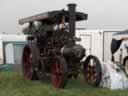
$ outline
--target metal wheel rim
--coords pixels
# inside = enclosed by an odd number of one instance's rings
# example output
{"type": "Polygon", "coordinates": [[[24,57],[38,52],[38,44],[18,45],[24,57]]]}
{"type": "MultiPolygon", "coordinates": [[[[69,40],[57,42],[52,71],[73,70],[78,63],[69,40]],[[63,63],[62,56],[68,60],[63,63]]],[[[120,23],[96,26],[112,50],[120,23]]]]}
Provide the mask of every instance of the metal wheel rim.
{"type": "Polygon", "coordinates": [[[52,64],[51,65],[51,80],[52,84],[55,88],[59,88],[61,85],[63,77],[63,71],[62,73],[63,69],[62,63],[61,65],[60,63],[57,59],[56,62],[52,64]]]}
{"type": "Polygon", "coordinates": [[[31,78],[32,64],[32,51],[30,47],[28,46],[26,46],[23,51],[22,62],[23,71],[25,79],[30,79],[31,78]]]}

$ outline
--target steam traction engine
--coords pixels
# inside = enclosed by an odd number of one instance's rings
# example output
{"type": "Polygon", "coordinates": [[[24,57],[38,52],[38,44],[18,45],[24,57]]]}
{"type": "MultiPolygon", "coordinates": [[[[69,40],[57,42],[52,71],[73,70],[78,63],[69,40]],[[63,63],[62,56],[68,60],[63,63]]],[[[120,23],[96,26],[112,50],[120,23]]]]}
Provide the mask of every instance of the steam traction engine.
{"type": "Polygon", "coordinates": [[[75,42],[80,40],[80,38],[75,37],[75,23],[76,21],[87,20],[87,14],[86,14],[79,12],[75,12],[75,4],[69,4],[68,7],[68,11],[63,10],[47,12],[45,13],[33,16],[19,20],[19,24],[29,23],[29,25],[24,31],[32,34],[27,36],[28,44],[24,47],[23,51],[22,60],[23,72],[25,79],[37,80],[44,79],[48,77],[50,77],[52,85],[57,88],[63,88],[66,84],[69,78],[77,78],[79,74],[81,71],[79,70],[82,70],[84,77],[84,78],[87,82],[97,86],[99,85],[101,78],[101,68],[99,60],[94,56],[91,55],[86,58],[86,60],[84,60],[86,50],[80,45],[75,43],[75,42]]]}

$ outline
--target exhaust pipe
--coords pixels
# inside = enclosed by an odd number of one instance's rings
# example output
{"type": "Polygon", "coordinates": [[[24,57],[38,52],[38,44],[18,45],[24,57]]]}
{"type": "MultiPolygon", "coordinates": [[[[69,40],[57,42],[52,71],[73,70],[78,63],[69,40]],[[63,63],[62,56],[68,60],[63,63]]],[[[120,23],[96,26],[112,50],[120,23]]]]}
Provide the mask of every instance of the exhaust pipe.
{"type": "Polygon", "coordinates": [[[69,5],[68,3],[69,16],[69,31],[71,35],[71,36],[75,36],[75,28],[76,14],[75,15],[76,8],[76,4],[72,3],[70,3],[69,5]]]}

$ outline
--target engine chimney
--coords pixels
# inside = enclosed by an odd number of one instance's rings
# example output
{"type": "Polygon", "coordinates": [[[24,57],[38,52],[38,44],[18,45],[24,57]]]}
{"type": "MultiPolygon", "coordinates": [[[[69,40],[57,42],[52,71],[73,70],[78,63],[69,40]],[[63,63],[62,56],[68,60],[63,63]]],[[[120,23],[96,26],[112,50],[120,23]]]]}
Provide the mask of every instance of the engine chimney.
{"type": "Polygon", "coordinates": [[[69,16],[69,31],[71,34],[71,36],[75,36],[75,26],[76,14],[75,15],[76,8],[76,4],[72,3],[70,3],[69,5],[68,3],[69,16]]]}

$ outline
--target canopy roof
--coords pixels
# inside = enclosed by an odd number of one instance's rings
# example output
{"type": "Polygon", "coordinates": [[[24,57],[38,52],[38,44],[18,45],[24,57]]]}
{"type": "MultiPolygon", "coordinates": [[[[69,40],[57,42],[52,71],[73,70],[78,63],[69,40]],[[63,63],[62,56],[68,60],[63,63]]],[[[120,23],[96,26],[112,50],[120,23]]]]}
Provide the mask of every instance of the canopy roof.
{"type": "MultiPolygon", "coordinates": [[[[69,12],[64,10],[59,10],[57,11],[53,11],[40,14],[33,16],[32,16],[25,18],[19,20],[19,24],[21,24],[22,26],[22,24],[31,22],[36,21],[42,21],[53,22],[54,23],[56,18],[59,19],[61,19],[62,16],[65,16],[65,22],[68,22],[69,20],[69,12]]],[[[76,12],[76,21],[87,20],[88,15],[84,13],[80,12],[76,12]]]]}
{"type": "Polygon", "coordinates": [[[128,34],[128,30],[123,30],[125,31],[120,31],[112,35],[127,35],[128,34]]]}

